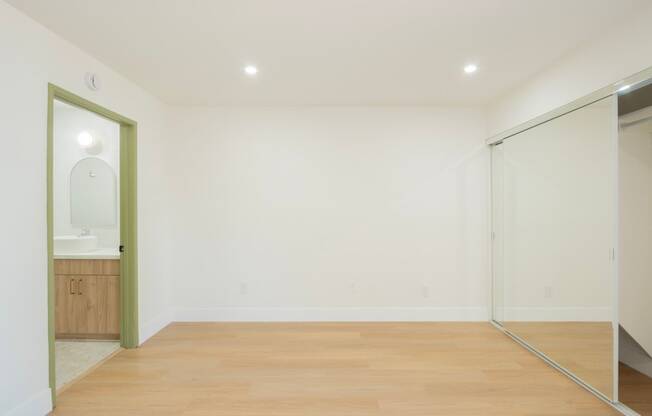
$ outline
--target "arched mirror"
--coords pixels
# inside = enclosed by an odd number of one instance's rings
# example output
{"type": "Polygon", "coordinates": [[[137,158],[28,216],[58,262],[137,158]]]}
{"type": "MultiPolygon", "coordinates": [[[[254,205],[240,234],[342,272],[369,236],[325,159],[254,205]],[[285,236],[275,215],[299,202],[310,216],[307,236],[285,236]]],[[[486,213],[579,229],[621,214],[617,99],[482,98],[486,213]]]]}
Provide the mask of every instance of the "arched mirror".
{"type": "Polygon", "coordinates": [[[88,157],[80,160],[73,168],[70,175],[71,222],[74,226],[86,228],[115,226],[117,220],[116,193],[116,175],[110,165],[102,159],[94,157],[88,157]]]}

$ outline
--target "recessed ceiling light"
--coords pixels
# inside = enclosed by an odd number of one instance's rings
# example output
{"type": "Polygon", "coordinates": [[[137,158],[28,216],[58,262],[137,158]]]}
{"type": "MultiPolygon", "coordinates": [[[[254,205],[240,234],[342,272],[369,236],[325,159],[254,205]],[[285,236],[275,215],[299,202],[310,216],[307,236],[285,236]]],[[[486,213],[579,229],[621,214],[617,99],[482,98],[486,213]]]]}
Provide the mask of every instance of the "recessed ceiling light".
{"type": "Polygon", "coordinates": [[[473,64],[469,64],[464,67],[464,72],[467,74],[471,74],[477,71],[478,68],[477,65],[473,64]]]}
{"type": "Polygon", "coordinates": [[[618,92],[622,92],[627,90],[630,89],[631,86],[629,85],[625,85],[623,86],[619,88],[618,87],[618,92]]]}
{"type": "Polygon", "coordinates": [[[248,66],[245,66],[243,70],[244,70],[245,74],[249,75],[250,76],[255,76],[258,72],[258,70],[256,66],[250,65],[246,65],[248,66]]]}

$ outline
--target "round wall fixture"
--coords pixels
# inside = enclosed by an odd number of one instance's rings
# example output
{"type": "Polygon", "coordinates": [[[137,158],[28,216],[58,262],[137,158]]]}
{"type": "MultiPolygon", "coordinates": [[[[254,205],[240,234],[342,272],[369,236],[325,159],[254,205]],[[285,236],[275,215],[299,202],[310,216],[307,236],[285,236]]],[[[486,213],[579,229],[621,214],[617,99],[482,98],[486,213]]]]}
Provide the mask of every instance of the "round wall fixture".
{"type": "Polygon", "coordinates": [[[88,72],[85,76],[85,82],[87,86],[90,90],[96,91],[99,90],[101,85],[99,77],[97,74],[88,72]]]}
{"type": "Polygon", "coordinates": [[[96,155],[102,152],[102,147],[103,141],[101,136],[98,132],[81,131],[77,137],[77,141],[81,149],[85,151],[87,154],[96,155]]]}

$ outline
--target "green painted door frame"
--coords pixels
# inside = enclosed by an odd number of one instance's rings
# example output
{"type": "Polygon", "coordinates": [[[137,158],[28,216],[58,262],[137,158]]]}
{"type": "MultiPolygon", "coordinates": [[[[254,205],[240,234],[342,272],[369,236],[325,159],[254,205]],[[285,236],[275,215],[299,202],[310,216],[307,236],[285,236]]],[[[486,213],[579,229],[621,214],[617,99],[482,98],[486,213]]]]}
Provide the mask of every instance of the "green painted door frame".
{"type": "Polygon", "coordinates": [[[120,292],[121,304],[120,343],[123,348],[134,348],[138,346],[137,239],[137,182],[136,178],[137,158],[137,123],[129,119],[52,84],[48,84],[47,148],[47,207],[48,305],[49,376],[49,383],[52,393],[52,402],[54,407],[56,399],[55,352],[55,291],[53,245],[53,171],[54,139],[53,135],[54,111],[54,101],[58,100],[89,111],[120,124],[120,237],[124,250],[120,259],[120,292]]]}

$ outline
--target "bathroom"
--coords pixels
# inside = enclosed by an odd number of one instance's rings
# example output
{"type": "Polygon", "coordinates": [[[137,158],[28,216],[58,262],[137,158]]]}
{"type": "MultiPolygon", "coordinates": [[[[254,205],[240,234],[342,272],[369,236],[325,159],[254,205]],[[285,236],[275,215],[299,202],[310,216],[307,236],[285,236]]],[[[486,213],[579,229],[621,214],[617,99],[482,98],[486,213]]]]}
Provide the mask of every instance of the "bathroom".
{"type": "Polygon", "coordinates": [[[121,298],[120,285],[120,124],[87,110],[59,100],[53,100],[53,172],[52,183],[53,245],[55,309],[54,319],[55,337],[56,386],[59,393],[120,350],[120,302],[121,298]]]}

